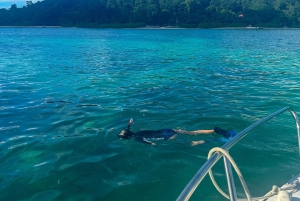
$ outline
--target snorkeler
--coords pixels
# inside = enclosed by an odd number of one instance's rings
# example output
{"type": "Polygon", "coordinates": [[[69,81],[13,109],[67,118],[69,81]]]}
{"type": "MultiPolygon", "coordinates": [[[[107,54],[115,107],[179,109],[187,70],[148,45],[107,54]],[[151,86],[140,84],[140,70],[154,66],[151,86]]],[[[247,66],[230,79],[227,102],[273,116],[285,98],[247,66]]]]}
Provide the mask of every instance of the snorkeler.
{"type": "MultiPolygon", "coordinates": [[[[149,130],[142,130],[135,133],[131,131],[130,132],[130,127],[134,119],[130,119],[127,129],[123,129],[118,136],[119,136],[120,139],[129,139],[134,138],[135,141],[148,144],[155,146],[156,144],[151,141],[164,140],[168,140],[173,139],[175,138],[177,134],[187,134],[192,135],[207,134],[211,134],[216,133],[221,135],[227,139],[229,139],[237,135],[237,132],[233,130],[225,130],[218,127],[216,127],[212,130],[201,130],[191,131],[179,130],[171,129],[149,130]]],[[[192,141],[191,144],[193,146],[205,143],[204,139],[198,141],[192,141]]]]}

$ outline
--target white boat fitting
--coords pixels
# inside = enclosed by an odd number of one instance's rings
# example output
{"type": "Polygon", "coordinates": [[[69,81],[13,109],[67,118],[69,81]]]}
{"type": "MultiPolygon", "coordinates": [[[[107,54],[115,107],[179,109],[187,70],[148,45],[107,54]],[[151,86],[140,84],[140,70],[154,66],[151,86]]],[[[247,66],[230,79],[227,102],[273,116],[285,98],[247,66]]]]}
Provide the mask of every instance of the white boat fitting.
{"type": "Polygon", "coordinates": [[[293,177],[293,178],[281,187],[279,189],[277,186],[273,186],[272,190],[267,194],[265,195],[267,196],[271,196],[266,200],[269,201],[299,201],[300,199],[300,174],[293,177]]]}
{"type": "Polygon", "coordinates": [[[189,200],[193,193],[206,175],[208,172],[214,185],[221,194],[228,199],[232,201],[243,200],[276,201],[300,201],[300,174],[294,177],[281,187],[273,186],[271,191],[262,197],[252,198],[245,181],[244,180],[242,174],[232,158],[228,153],[229,149],[233,146],[240,140],[250,131],[259,125],[265,122],[286,111],[290,111],[295,121],[297,130],[299,155],[300,157],[300,126],[298,118],[296,114],[291,107],[284,107],[276,112],[258,121],[245,129],[239,133],[220,148],[218,147],[211,149],[208,155],[208,159],[206,163],[201,167],[195,175],[190,181],[185,188],[181,193],[177,199],[177,201],[189,200]],[[216,182],[213,176],[211,169],[221,157],[223,157],[228,187],[229,195],[223,192],[216,182]],[[241,182],[245,192],[247,199],[237,199],[237,195],[235,186],[233,178],[232,170],[231,166],[233,166],[241,182]]]}

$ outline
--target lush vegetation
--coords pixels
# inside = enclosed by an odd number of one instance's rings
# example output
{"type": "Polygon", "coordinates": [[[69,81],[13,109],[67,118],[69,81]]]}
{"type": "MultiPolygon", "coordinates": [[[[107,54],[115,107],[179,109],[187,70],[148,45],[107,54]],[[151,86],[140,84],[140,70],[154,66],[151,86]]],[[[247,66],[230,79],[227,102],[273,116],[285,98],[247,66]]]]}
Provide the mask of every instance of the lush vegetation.
{"type": "Polygon", "coordinates": [[[46,26],[109,27],[129,27],[156,26],[200,27],[205,27],[246,26],[250,24],[253,26],[274,27],[298,27],[300,24],[300,0],[46,0],[32,4],[30,3],[22,8],[12,5],[10,9],[0,9],[0,26],[46,26]]]}

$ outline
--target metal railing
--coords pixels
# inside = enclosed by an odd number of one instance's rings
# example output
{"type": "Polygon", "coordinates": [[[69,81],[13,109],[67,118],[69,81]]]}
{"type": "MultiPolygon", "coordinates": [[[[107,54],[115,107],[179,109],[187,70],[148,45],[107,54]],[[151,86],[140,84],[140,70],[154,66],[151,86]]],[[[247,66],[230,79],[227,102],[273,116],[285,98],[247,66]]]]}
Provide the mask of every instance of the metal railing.
{"type": "MultiPolygon", "coordinates": [[[[222,156],[222,154],[215,153],[212,156],[198,171],[185,188],[181,193],[177,199],[177,201],[188,200],[194,192],[200,183],[208,172],[216,163],[222,156]]],[[[244,137],[245,137],[247,133],[259,125],[286,111],[289,110],[292,115],[293,116],[296,123],[296,124],[298,139],[299,157],[300,155],[300,126],[298,118],[296,114],[292,109],[291,107],[287,106],[268,116],[258,121],[245,129],[239,133],[225,144],[221,148],[228,151],[232,146],[233,146],[240,140],[244,137]]],[[[226,172],[228,188],[229,190],[230,200],[234,201],[237,200],[235,186],[233,180],[231,166],[228,160],[224,157],[225,170],[226,172]]]]}

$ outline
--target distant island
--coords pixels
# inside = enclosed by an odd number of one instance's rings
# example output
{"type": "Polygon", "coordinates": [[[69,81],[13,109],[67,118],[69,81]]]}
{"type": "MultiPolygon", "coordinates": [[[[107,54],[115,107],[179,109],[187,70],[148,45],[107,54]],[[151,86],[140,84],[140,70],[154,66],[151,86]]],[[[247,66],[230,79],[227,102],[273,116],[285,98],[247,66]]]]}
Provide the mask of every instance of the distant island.
{"type": "Polygon", "coordinates": [[[26,6],[19,9],[15,3],[8,9],[0,9],[0,26],[48,26],[75,27],[106,28],[127,28],[150,27],[167,27],[190,28],[209,28],[232,27],[266,27],[280,28],[285,27],[300,28],[300,4],[299,0],[233,0],[229,1],[223,0],[45,0],[40,2],[34,3],[28,0],[26,6]]]}

